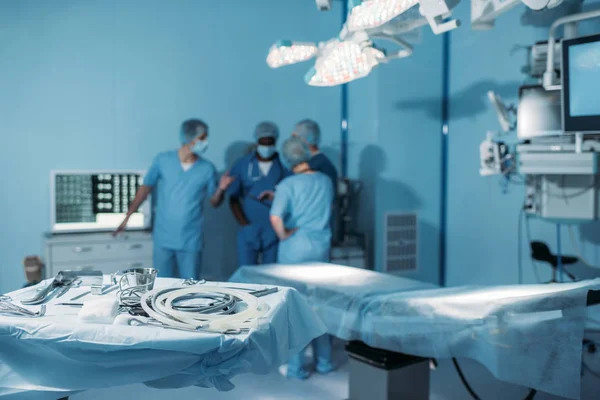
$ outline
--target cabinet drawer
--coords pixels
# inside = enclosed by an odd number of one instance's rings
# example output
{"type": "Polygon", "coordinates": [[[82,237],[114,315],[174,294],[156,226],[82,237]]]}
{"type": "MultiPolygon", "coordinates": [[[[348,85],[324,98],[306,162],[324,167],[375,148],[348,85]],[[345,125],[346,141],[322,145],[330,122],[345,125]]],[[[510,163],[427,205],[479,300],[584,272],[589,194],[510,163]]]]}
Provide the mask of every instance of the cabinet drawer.
{"type": "Polygon", "coordinates": [[[76,264],[78,263],[56,263],[52,265],[51,271],[48,271],[48,275],[47,278],[53,277],[57,275],[59,271],[64,270],[88,269],[101,271],[105,274],[110,274],[122,270],[134,268],[151,268],[153,264],[151,259],[147,259],[145,260],[125,261],[103,262],[92,262],[76,264]]]}
{"type": "Polygon", "coordinates": [[[132,259],[144,258],[149,260],[152,256],[152,241],[140,241],[122,242],[114,241],[116,242],[98,243],[66,244],[55,244],[51,246],[51,257],[53,263],[59,263],[86,262],[90,260],[101,260],[132,259]]]}

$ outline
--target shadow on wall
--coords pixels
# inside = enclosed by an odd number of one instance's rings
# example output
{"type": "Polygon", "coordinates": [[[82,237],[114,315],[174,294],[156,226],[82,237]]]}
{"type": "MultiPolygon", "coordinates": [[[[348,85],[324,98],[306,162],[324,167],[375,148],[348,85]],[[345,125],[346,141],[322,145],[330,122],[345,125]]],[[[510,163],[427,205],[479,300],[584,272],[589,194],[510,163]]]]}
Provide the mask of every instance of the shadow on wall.
{"type": "MultiPolygon", "coordinates": [[[[319,148],[322,153],[332,162],[336,169],[340,178],[342,175],[340,159],[340,149],[328,146],[319,148]]],[[[336,223],[333,228],[332,235],[334,242],[341,241],[343,240],[343,235],[340,229],[338,224],[336,223]]],[[[333,210],[333,215],[334,221],[338,221],[339,217],[339,211],[336,206],[333,210]]],[[[337,191],[337,187],[333,189],[337,191]]]]}
{"type": "MultiPolygon", "coordinates": [[[[214,209],[208,202],[205,208],[205,245],[203,257],[202,279],[226,281],[237,268],[236,234],[238,226],[230,211],[228,198],[226,198],[220,208],[214,209]]],[[[237,159],[248,153],[252,147],[252,143],[241,141],[236,141],[227,148],[224,161],[227,169],[231,168],[237,159]]],[[[219,176],[226,172],[220,170],[219,176]]]]}
{"type": "Polygon", "coordinates": [[[592,223],[583,224],[579,227],[581,235],[581,240],[596,245],[600,245],[600,222],[590,222],[592,223]]]}
{"type": "Polygon", "coordinates": [[[384,215],[387,211],[413,212],[418,210],[423,203],[414,190],[401,182],[389,180],[381,176],[387,169],[387,158],[385,153],[380,147],[373,145],[368,145],[361,151],[359,165],[359,178],[363,185],[360,197],[351,210],[351,214],[359,232],[365,232],[368,236],[368,248],[367,265],[372,269],[380,269],[375,265],[376,239],[378,225],[383,227],[384,215]],[[376,224],[379,218],[381,225],[376,224]]]}
{"type": "Polygon", "coordinates": [[[589,245],[593,246],[593,257],[589,257],[589,252],[586,261],[595,267],[591,267],[582,263],[577,264],[573,269],[572,273],[579,278],[584,279],[588,279],[600,277],[600,252],[599,248],[600,244],[600,222],[591,222],[593,223],[583,224],[579,227],[581,241],[578,245],[580,250],[581,251],[589,245]]]}
{"type": "Polygon", "coordinates": [[[422,218],[418,218],[418,250],[417,269],[415,278],[419,280],[426,281],[437,285],[441,285],[439,273],[439,253],[440,231],[438,226],[432,224],[422,218]]]}
{"type": "MultiPolygon", "coordinates": [[[[503,98],[514,98],[518,96],[518,89],[521,83],[519,82],[498,83],[492,80],[484,80],[474,83],[469,87],[458,92],[451,96],[450,101],[452,105],[451,114],[451,119],[459,119],[463,118],[474,117],[492,108],[487,96],[487,91],[492,90],[503,98]]],[[[412,100],[404,100],[396,103],[396,108],[404,110],[409,109],[423,110],[430,118],[438,119],[441,99],[437,97],[431,98],[424,98],[412,100]]]]}

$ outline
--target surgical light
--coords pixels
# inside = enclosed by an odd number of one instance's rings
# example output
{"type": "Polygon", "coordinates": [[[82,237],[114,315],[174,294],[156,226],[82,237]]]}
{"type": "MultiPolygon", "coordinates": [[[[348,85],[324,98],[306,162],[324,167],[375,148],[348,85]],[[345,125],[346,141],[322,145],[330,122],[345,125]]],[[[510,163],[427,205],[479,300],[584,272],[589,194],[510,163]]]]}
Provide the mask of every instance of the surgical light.
{"type": "Polygon", "coordinates": [[[350,0],[350,5],[351,9],[348,17],[347,24],[348,30],[352,32],[363,30],[376,28],[390,21],[404,12],[416,4],[418,0],[367,0],[363,1],[357,0],[350,0]]]}
{"type": "Polygon", "coordinates": [[[285,40],[275,43],[270,49],[266,60],[269,67],[276,68],[309,60],[317,54],[318,48],[316,44],[312,43],[308,43],[294,42],[285,40]]]}
{"type": "Polygon", "coordinates": [[[363,50],[366,52],[370,52],[373,57],[379,62],[384,62],[386,59],[386,55],[387,57],[385,50],[377,48],[376,46],[372,45],[371,47],[367,47],[363,50]]]}
{"type": "Polygon", "coordinates": [[[384,52],[373,47],[352,41],[335,41],[329,43],[322,54],[317,60],[314,67],[309,70],[305,77],[305,81],[312,86],[333,86],[342,84],[367,76],[370,72],[385,56],[384,52]]]}

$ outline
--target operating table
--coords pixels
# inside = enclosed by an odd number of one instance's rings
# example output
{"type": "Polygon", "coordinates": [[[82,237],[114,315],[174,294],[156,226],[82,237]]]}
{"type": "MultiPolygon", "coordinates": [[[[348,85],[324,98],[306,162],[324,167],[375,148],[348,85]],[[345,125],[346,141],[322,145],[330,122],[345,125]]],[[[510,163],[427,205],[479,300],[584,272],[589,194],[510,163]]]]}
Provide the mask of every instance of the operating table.
{"type": "Polygon", "coordinates": [[[293,287],[303,294],[327,328],[328,333],[348,342],[346,349],[350,356],[350,400],[374,400],[400,398],[427,399],[429,388],[429,359],[470,358],[482,363],[497,379],[576,400],[580,395],[580,377],[586,306],[600,303],[600,279],[562,284],[490,286],[439,288],[431,284],[356,268],[320,263],[316,264],[248,266],[240,268],[229,281],[255,283],[293,287]]]}

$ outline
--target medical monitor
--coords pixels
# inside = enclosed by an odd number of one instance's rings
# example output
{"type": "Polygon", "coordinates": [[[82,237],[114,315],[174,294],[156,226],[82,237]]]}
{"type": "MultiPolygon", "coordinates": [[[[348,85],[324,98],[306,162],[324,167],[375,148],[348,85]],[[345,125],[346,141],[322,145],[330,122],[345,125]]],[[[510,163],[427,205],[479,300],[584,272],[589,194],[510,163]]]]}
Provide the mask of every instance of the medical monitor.
{"type": "Polygon", "coordinates": [[[578,133],[600,133],[600,34],[596,35],[565,40],[562,41],[562,56],[563,128],[565,132],[578,133]]]}
{"type": "Polygon", "coordinates": [[[563,134],[561,112],[561,96],[559,91],[547,91],[540,85],[530,85],[519,87],[519,102],[517,112],[517,125],[518,137],[521,139],[528,139],[549,136],[557,136],[563,134]]]}
{"type": "MultiPolygon", "coordinates": [[[[52,171],[50,183],[51,195],[51,233],[97,232],[102,231],[111,231],[117,228],[123,220],[138,188],[142,185],[144,171],[121,170],[123,171],[52,171]]],[[[149,199],[129,218],[128,229],[136,230],[151,229],[151,212],[149,199]]]]}

